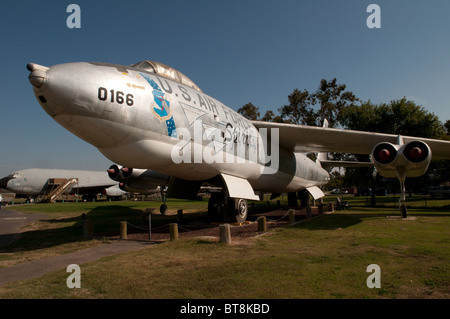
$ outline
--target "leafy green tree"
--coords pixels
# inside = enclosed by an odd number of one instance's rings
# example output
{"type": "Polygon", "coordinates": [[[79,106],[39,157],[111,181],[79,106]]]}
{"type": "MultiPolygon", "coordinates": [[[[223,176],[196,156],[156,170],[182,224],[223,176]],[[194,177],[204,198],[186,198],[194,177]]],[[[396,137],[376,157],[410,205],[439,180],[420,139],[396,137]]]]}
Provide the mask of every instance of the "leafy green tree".
{"type": "Polygon", "coordinates": [[[449,135],[450,135],[450,120],[447,120],[444,124],[444,126],[446,130],[446,134],[449,135]]]}
{"type": "Polygon", "coordinates": [[[318,126],[322,125],[323,121],[327,119],[330,127],[336,127],[340,122],[340,113],[348,107],[354,106],[360,100],[351,92],[346,90],[346,84],[338,84],[336,78],[331,79],[333,80],[328,81],[324,79],[321,80],[318,90],[311,96],[311,103],[319,107],[316,113],[316,125],[318,126]]]}
{"type": "Polygon", "coordinates": [[[261,119],[262,121],[273,122],[282,123],[284,122],[281,116],[279,115],[275,116],[273,111],[271,110],[267,110],[265,114],[261,119]]]}
{"type": "Polygon", "coordinates": [[[340,120],[339,115],[341,111],[347,107],[355,105],[359,100],[352,92],[346,90],[346,85],[342,84],[338,84],[336,78],[329,81],[322,79],[318,89],[312,94],[305,90],[295,89],[288,97],[289,104],[284,106],[279,109],[280,115],[283,120],[288,123],[315,126],[321,126],[326,118],[330,127],[334,127],[338,125],[340,120]]]}
{"type": "Polygon", "coordinates": [[[316,115],[311,105],[311,96],[307,90],[302,91],[295,89],[288,97],[289,104],[284,106],[279,109],[281,119],[286,123],[295,124],[311,125],[315,125],[316,121],[316,115]]]}
{"type": "Polygon", "coordinates": [[[400,135],[439,139],[443,137],[445,133],[444,127],[437,116],[433,113],[428,112],[426,109],[405,98],[398,100],[394,100],[387,104],[374,105],[369,101],[363,103],[359,106],[354,105],[346,108],[340,113],[341,123],[345,129],[359,130],[400,135]]]}
{"type": "Polygon", "coordinates": [[[268,110],[262,118],[261,120],[264,121],[272,122],[275,116],[273,111],[272,110],[268,110]]]}
{"type": "Polygon", "coordinates": [[[245,117],[250,120],[258,120],[260,116],[259,110],[260,109],[251,103],[248,103],[246,104],[240,108],[236,111],[245,117]]]}

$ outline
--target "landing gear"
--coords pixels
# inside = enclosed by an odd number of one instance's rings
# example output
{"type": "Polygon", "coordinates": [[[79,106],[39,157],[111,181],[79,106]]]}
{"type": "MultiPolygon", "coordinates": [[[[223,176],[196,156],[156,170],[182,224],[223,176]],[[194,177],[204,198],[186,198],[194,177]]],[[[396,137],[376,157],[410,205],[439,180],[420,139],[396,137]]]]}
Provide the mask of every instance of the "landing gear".
{"type": "Polygon", "coordinates": [[[402,214],[402,218],[407,218],[407,211],[406,206],[402,204],[400,207],[401,213],[402,214]]]}
{"type": "Polygon", "coordinates": [[[407,218],[407,210],[406,205],[402,204],[406,201],[406,192],[404,179],[402,180],[400,180],[400,184],[401,194],[399,202],[399,207],[401,212],[402,218],[407,218]]]}
{"type": "Polygon", "coordinates": [[[164,190],[164,186],[160,186],[160,189],[161,197],[163,201],[163,203],[160,207],[160,213],[163,215],[165,215],[166,211],[167,211],[166,198],[164,190]]]}
{"type": "Polygon", "coordinates": [[[226,221],[242,223],[245,222],[248,216],[248,205],[246,199],[231,198],[222,193],[212,193],[208,203],[208,214],[210,221],[219,222],[224,222],[226,221]]]}
{"type": "Polygon", "coordinates": [[[226,216],[225,212],[226,212],[225,198],[224,197],[223,193],[212,193],[210,198],[208,202],[208,215],[209,219],[211,222],[215,222],[224,221],[226,216]]]}
{"type": "Polygon", "coordinates": [[[246,220],[248,216],[248,209],[247,200],[245,199],[234,199],[235,207],[232,211],[228,212],[232,215],[230,217],[234,220],[239,223],[244,223],[246,220]]]}

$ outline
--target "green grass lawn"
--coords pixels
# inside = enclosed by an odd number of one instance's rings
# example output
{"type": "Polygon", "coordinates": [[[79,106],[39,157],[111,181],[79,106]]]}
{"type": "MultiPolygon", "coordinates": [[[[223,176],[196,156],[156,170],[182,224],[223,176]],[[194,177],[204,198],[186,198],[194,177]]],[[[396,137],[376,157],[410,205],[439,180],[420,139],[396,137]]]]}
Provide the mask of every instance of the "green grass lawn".
{"type": "MultiPolygon", "coordinates": [[[[436,202],[436,208],[409,208],[409,216],[416,217],[412,220],[390,219],[385,217],[399,214],[394,207],[382,208],[355,207],[354,201],[351,208],[300,223],[293,227],[283,227],[265,235],[243,241],[236,241],[230,246],[193,239],[162,243],[137,251],[104,258],[98,261],[81,265],[81,289],[70,289],[66,287],[66,279],[69,274],[62,270],[38,278],[0,286],[0,298],[215,298],[279,298],[283,299],[298,298],[352,299],[357,298],[450,298],[450,271],[449,267],[450,247],[450,210],[445,201],[436,202]],[[366,270],[369,264],[378,264],[381,270],[381,288],[367,288],[366,281],[369,274],[366,270]]],[[[138,202],[115,202],[109,203],[85,203],[70,207],[65,204],[21,206],[20,210],[45,210],[51,220],[44,230],[31,230],[18,241],[0,253],[0,264],[11,264],[17,259],[26,260],[83,248],[90,245],[101,244],[101,240],[80,240],[79,218],[82,212],[96,220],[95,225],[103,223],[104,230],[112,227],[125,218],[138,218],[140,212],[151,204],[158,208],[160,203],[138,202]]],[[[170,209],[190,209],[196,218],[205,216],[206,202],[174,202],[168,204],[170,209]],[[196,217],[195,211],[201,211],[196,217]]]]}

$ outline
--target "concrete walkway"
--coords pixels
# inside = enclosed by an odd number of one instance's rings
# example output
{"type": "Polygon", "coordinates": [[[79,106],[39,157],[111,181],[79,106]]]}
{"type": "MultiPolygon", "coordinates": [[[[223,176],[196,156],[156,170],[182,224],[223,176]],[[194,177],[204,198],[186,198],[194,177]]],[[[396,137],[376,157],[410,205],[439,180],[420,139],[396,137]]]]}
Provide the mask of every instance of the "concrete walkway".
{"type": "MultiPolygon", "coordinates": [[[[45,274],[62,269],[66,269],[68,265],[73,264],[80,265],[84,263],[97,260],[103,257],[122,253],[147,247],[154,244],[149,242],[118,240],[111,243],[62,255],[54,256],[20,264],[10,267],[0,269],[0,285],[16,281],[39,277],[45,274]]],[[[0,247],[8,245],[20,237],[21,227],[39,219],[47,219],[46,215],[27,214],[10,210],[2,209],[0,212],[0,247]]]]}
{"type": "Polygon", "coordinates": [[[18,239],[20,236],[21,231],[22,233],[21,227],[31,223],[37,220],[41,220],[49,218],[45,215],[33,214],[28,214],[2,208],[0,211],[0,247],[6,246],[18,239]]]}
{"type": "Polygon", "coordinates": [[[153,245],[151,242],[143,242],[122,240],[108,244],[103,244],[99,246],[71,253],[51,257],[24,263],[9,267],[0,269],[0,285],[16,281],[39,277],[45,274],[62,269],[66,269],[68,265],[73,264],[81,265],[84,263],[97,260],[103,257],[140,249],[153,245]]]}

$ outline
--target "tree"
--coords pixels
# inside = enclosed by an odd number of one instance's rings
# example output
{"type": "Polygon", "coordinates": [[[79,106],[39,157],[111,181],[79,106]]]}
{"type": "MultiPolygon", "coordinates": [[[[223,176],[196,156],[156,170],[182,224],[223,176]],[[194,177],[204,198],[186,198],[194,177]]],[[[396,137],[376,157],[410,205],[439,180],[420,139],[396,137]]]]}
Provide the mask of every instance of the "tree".
{"type": "Polygon", "coordinates": [[[450,135],[450,120],[447,120],[444,124],[444,126],[446,130],[446,134],[449,135],[450,135]]]}
{"type": "Polygon", "coordinates": [[[355,105],[349,106],[342,110],[340,117],[340,121],[344,128],[356,130],[402,135],[416,136],[419,137],[441,139],[445,133],[444,127],[437,116],[433,113],[429,112],[421,106],[417,105],[412,101],[408,101],[404,96],[402,99],[392,101],[388,104],[375,105],[368,101],[359,106],[355,105]]]}
{"type": "Polygon", "coordinates": [[[265,114],[261,119],[261,121],[273,122],[282,123],[284,122],[281,116],[279,115],[275,116],[273,111],[271,110],[267,110],[265,114]]]}
{"type": "Polygon", "coordinates": [[[340,122],[340,114],[346,107],[355,106],[355,102],[360,100],[351,92],[346,90],[346,84],[337,84],[336,78],[331,79],[333,80],[328,81],[324,79],[321,80],[318,90],[311,96],[311,100],[312,104],[318,104],[319,108],[316,114],[316,125],[318,126],[322,125],[323,121],[327,119],[330,127],[336,127],[340,122]]]}
{"type": "Polygon", "coordinates": [[[255,106],[251,103],[248,103],[246,104],[240,108],[236,111],[245,117],[250,120],[258,120],[260,116],[259,109],[259,108],[255,106]]]}
{"type": "Polygon", "coordinates": [[[279,109],[281,119],[287,123],[294,124],[315,125],[315,115],[314,111],[311,106],[311,96],[307,90],[302,91],[295,89],[288,97],[289,104],[284,106],[279,109]]]}
{"type": "Polygon", "coordinates": [[[264,121],[272,122],[274,117],[275,117],[275,116],[272,110],[268,110],[262,118],[261,120],[264,121]]]}
{"type": "Polygon", "coordinates": [[[311,94],[306,90],[303,91],[296,89],[288,96],[289,104],[279,109],[280,115],[283,120],[288,123],[315,126],[321,126],[326,118],[330,127],[334,127],[338,125],[340,120],[340,112],[347,107],[352,106],[359,100],[352,92],[346,90],[346,85],[342,84],[337,84],[336,78],[329,81],[322,79],[318,88],[315,93],[311,94]]]}

